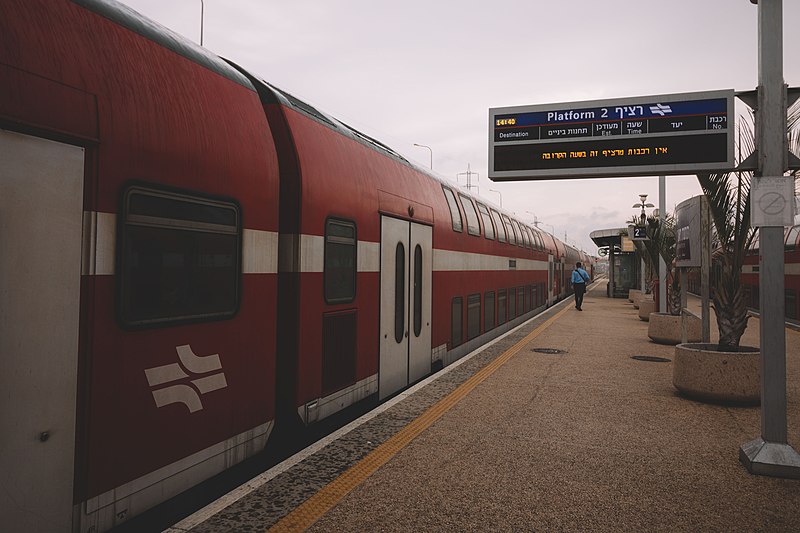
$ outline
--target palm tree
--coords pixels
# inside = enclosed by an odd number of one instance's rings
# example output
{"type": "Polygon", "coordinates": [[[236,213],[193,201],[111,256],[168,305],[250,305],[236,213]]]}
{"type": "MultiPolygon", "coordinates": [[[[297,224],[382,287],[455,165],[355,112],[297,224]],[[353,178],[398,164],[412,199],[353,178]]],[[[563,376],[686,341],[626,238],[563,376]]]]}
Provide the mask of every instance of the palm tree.
{"type": "MultiPolygon", "coordinates": [[[[676,247],[675,220],[672,215],[666,214],[663,226],[658,217],[650,216],[646,218],[646,224],[648,240],[634,242],[637,248],[644,258],[648,270],[651,274],[650,278],[652,283],[657,278],[659,266],[659,258],[662,258],[667,266],[667,280],[668,284],[667,307],[670,314],[680,315],[680,289],[679,278],[676,274],[674,264],[676,247]]],[[[635,225],[641,223],[637,216],[627,222],[635,225]]]]}
{"type": "Polygon", "coordinates": [[[718,246],[714,253],[713,261],[717,273],[716,282],[712,288],[712,299],[719,332],[718,349],[722,351],[738,351],[740,340],[746,328],[748,319],[747,306],[741,281],[741,271],[745,256],[754,235],[750,222],[750,183],[751,173],[730,173],[697,174],[701,188],[707,198],[709,207],[716,231],[718,246]]]}
{"type": "MultiPolygon", "coordinates": [[[[750,214],[750,188],[751,172],[702,173],[697,175],[701,187],[707,198],[715,228],[718,245],[713,258],[717,274],[716,282],[712,288],[712,298],[719,331],[718,350],[738,351],[740,340],[746,328],[748,319],[747,306],[741,281],[741,272],[744,259],[755,235],[755,229],[751,227],[750,214]]],[[[788,112],[787,129],[789,144],[793,151],[800,149],[800,107],[795,106],[788,112]]],[[[739,128],[739,152],[747,154],[755,151],[755,143],[752,121],[741,120],[739,128]]]]}

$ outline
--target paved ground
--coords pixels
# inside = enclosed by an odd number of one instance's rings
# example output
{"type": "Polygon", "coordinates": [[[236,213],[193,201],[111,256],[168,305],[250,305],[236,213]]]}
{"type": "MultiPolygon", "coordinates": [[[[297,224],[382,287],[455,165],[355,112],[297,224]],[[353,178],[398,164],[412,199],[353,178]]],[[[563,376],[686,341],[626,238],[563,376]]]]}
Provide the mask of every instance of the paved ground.
{"type": "MultiPolygon", "coordinates": [[[[633,354],[673,358],[674,347],[653,344],[647,337],[647,324],[627,300],[610,300],[597,288],[588,294],[581,313],[571,307],[497,370],[329,510],[309,530],[316,531],[800,531],[800,481],[752,476],[738,461],[739,446],[760,434],[760,408],[713,406],[678,397],[671,383],[672,364],[635,361],[633,354]],[[567,353],[556,355],[532,352],[541,347],[563,349],[567,353]]],[[[344,437],[347,444],[335,443],[191,531],[264,531],[287,511],[277,509],[276,499],[286,500],[293,491],[308,494],[335,478],[414,418],[543,322],[540,317],[461,367],[344,437]]],[[[800,450],[800,333],[787,330],[789,421],[789,443],[800,450]]],[[[758,319],[751,319],[742,344],[758,346],[758,319]]],[[[717,331],[712,321],[712,341],[717,331]]]]}

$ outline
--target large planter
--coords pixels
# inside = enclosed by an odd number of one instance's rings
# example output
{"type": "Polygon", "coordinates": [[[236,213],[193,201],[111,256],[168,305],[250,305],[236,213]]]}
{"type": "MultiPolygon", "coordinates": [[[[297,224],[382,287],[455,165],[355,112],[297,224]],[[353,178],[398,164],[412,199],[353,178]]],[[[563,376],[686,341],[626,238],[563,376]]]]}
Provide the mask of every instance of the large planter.
{"type": "MultiPolygon", "coordinates": [[[[649,315],[648,337],[656,343],[662,344],[675,345],[681,343],[682,339],[681,322],[681,316],[667,313],[654,312],[649,315]]],[[[702,338],[702,326],[701,319],[694,315],[688,314],[683,318],[686,322],[687,334],[687,342],[701,342],[702,338]]]]}
{"type": "Polygon", "coordinates": [[[647,298],[642,298],[639,302],[639,319],[645,321],[649,321],[650,317],[650,314],[656,312],[656,305],[654,300],[647,298]]]}
{"type": "Polygon", "coordinates": [[[636,299],[641,298],[642,291],[638,289],[629,289],[629,293],[628,298],[629,302],[634,302],[636,299]]]}
{"type": "Polygon", "coordinates": [[[719,352],[716,344],[688,343],[676,345],[673,366],[673,385],[683,395],[693,399],[718,403],[727,403],[757,405],[760,401],[760,352],[758,348],[750,347],[740,347],[738,352],[719,352]]]}
{"type": "Polygon", "coordinates": [[[632,303],[633,303],[633,308],[638,309],[640,305],[640,302],[642,299],[649,298],[651,299],[650,295],[646,294],[641,291],[638,291],[640,292],[634,294],[632,303]]]}

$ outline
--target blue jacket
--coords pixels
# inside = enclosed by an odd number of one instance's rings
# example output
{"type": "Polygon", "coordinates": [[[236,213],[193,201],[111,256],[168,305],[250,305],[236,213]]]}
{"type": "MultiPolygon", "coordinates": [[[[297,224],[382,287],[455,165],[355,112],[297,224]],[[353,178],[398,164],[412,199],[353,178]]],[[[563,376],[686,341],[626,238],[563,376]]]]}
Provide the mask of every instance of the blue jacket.
{"type": "Polygon", "coordinates": [[[585,283],[589,281],[589,276],[587,272],[581,268],[573,270],[571,280],[573,284],[578,283],[585,283]]]}

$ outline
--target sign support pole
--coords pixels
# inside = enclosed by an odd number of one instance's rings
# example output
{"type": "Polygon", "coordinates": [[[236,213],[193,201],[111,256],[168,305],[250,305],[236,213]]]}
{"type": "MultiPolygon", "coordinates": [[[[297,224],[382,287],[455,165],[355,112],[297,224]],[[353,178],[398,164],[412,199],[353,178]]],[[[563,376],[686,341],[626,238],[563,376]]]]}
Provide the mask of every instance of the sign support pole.
{"type": "Polygon", "coordinates": [[[701,197],[701,331],[702,333],[701,338],[703,343],[710,343],[710,279],[711,257],[711,217],[707,198],[704,196],[701,197]]]}
{"type": "MultiPolygon", "coordinates": [[[[760,302],[761,306],[760,333],[761,363],[761,437],[744,444],[740,447],[740,460],[751,473],[770,476],[800,478],[800,456],[787,442],[786,358],[785,354],[784,297],[783,226],[767,225],[760,227],[760,302]]],[[[786,103],[783,77],[782,24],[782,0],[758,0],[758,59],[759,67],[757,146],[760,171],[753,184],[763,179],[783,176],[788,165],[786,146],[786,103]]]]}
{"type": "MultiPolygon", "coordinates": [[[[659,253],[659,313],[667,313],[667,285],[666,281],[667,275],[667,266],[662,256],[659,253]]],[[[659,175],[659,222],[662,234],[663,234],[666,216],[666,179],[665,175],[659,175]]]]}

